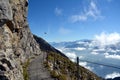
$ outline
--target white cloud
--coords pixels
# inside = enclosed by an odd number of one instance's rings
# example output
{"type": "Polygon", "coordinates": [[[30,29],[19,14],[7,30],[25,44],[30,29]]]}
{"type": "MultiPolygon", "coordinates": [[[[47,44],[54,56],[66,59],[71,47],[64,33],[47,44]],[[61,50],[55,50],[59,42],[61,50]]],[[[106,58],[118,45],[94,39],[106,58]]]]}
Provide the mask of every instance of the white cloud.
{"type": "Polygon", "coordinates": [[[104,66],[102,65],[100,65],[100,68],[104,68],[104,66]]]}
{"type": "Polygon", "coordinates": [[[119,50],[114,50],[110,48],[106,51],[109,52],[115,53],[119,50]]]}
{"type": "Polygon", "coordinates": [[[76,43],[79,44],[84,44],[88,42],[85,42],[79,41],[79,42],[76,43]]]}
{"type": "Polygon", "coordinates": [[[91,54],[96,55],[100,53],[95,52],[91,52],[91,54]]]}
{"type": "Polygon", "coordinates": [[[87,19],[90,18],[95,19],[95,20],[103,17],[102,15],[101,17],[101,12],[98,8],[95,2],[91,1],[88,7],[88,9],[85,9],[85,7],[83,12],[80,12],[83,14],[72,15],[70,18],[71,22],[75,23],[76,22],[89,20],[87,19]]]}
{"type": "MultiPolygon", "coordinates": [[[[70,58],[71,61],[76,62],[77,56],[74,52],[70,52],[72,53],[68,52],[67,51],[66,56],[70,58]]],[[[86,63],[81,62],[83,63],[79,62],[81,63],[79,64],[84,64],[82,66],[85,66],[84,63],[85,65],[86,64],[86,65],[87,68],[87,64],[86,63]]],[[[83,59],[84,57],[83,56],[79,56],[79,59],[83,59]]],[[[90,69],[89,66],[88,68],[90,69]]]]}
{"type": "Polygon", "coordinates": [[[86,16],[91,17],[95,19],[102,17],[101,14],[100,10],[99,10],[96,5],[92,0],[89,7],[89,9],[86,13],[86,16]]]}
{"type": "Polygon", "coordinates": [[[60,51],[63,52],[63,50],[59,48],[56,49],[60,51]]]}
{"type": "Polygon", "coordinates": [[[110,78],[114,79],[116,77],[120,77],[120,73],[114,72],[110,74],[107,74],[105,77],[106,79],[110,78]]]}
{"type": "Polygon", "coordinates": [[[104,53],[105,58],[119,59],[120,61],[120,55],[116,55],[116,54],[111,55],[108,53],[104,53]]]}
{"type": "Polygon", "coordinates": [[[79,62],[79,66],[80,65],[86,68],[87,70],[88,68],[91,72],[94,68],[89,66],[87,66],[87,62],[79,62]]]}
{"type": "Polygon", "coordinates": [[[58,16],[62,15],[62,9],[59,8],[55,8],[55,14],[58,16]]]}
{"type": "Polygon", "coordinates": [[[86,21],[87,20],[87,16],[83,15],[72,15],[71,18],[70,18],[73,23],[75,22],[82,21],[86,21]]]}
{"type": "Polygon", "coordinates": [[[87,62],[80,62],[79,65],[84,66],[88,65],[87,64],[87,62]]]}
{"type": "Polygon", "coordinates": [[[78,47],[73,49],[80,51],[87,49],[83,47],[78,47]]]}
{"type": "Polygon", "coordinates": [[[99,48],[101,49],[94,49],[91,51],[96,52],[105,51],[105,49],[103,48],[99,48]]]}
{"type": "Polygon", "coordinates": [[[118,43],[119,41],[120,43],[120,34],[115,32],[113,33],[108,34],[103,32],[99,35],[96,35],[94,41],[92,43],[93,45],[97,45],[101,47],[104,47],[108,45],[114,45],[118,43]]]}
{"type": "Polygon", "coordinates": [[[79,59],[83,59],[84,57],[83,56],[79,56],[79,59]]]}
{"type": "Polygon", "coordinates": [[[67,56],[71,59],[76,59],[77,55],[73,52],[71,53],[67,52],[69,53],[66,53],[66,57],[67,56]]]}
{"type": "Polygon", "coordinates": [[[76,62],[76,60],[72,58],[70,59],[72,62],[76,62]]]}
{"type": "Polygon", "coordinates": [[[72,31],[63,27],[60,27],[59,32],[59,33],[64,34],[68,34],[72,31]]]}

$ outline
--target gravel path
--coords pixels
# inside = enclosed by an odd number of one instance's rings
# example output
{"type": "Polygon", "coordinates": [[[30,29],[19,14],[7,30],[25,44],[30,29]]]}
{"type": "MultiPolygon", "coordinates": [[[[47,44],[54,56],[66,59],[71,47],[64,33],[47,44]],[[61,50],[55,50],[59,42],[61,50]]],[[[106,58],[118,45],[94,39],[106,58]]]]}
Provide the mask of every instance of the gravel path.
{"type": "Polygon", "coordinates": [[[30,80],[55,80],[50,77],[50,73],[44,68],[43,64],[44,58],[43,58],[45,55],[45,53],[41,53],[41,55],[40,55],[31,62],[28,69],[29,73],[30,80]]]}

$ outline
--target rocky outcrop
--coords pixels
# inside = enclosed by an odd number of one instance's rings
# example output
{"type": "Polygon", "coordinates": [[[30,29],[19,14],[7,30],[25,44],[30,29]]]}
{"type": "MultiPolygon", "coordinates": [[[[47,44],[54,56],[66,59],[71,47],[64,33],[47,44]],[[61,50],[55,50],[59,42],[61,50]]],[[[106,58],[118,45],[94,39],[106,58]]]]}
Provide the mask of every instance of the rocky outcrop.
{"type": "Polygon", "coordinates": [[[11,7],[8,0],[0,0],[0,25],[2,25],[8,21],[8,20],[12,20],[13,19],[12,15],[13,16],[11,7]]]}
{"type": "Polygon", "coordinates": [[[34,39],[32,34],[31,33],[26,20],[27,16],[28,2],[27,0],[0,0],[0,80],[24,80],[23,77],[22,72],[23,74],[22,65],[20,65],[26,61],[26,60],[32,56],[40,54],[40,50],[38,45],[34,39]]]}

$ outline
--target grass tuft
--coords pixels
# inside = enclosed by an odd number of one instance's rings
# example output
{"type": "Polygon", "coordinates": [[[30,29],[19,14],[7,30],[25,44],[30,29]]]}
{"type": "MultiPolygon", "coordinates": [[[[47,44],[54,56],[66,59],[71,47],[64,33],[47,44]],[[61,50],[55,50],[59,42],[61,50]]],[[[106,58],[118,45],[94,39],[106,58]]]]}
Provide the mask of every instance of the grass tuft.
{"type": "Polygon", "coordinates": [[[30,63],[30,59],[29,59],[22,65],[23,69],[23,74],[24,80],[29,80],[28,67],[30,63]]]}

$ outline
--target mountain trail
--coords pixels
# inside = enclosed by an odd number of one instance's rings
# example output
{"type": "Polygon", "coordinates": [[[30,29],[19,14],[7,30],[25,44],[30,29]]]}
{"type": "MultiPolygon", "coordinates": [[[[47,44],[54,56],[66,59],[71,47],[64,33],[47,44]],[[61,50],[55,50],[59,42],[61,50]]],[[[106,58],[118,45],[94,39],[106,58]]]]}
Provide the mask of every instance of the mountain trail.
{"type": "Polygon", "coordinates": [[[43,61],[44,63],[44,59],[46,55],[46,53],[41,53],[41,55],[40,55],[33,60],[30,64],[28,68],[29,76],[30,80],[53,80],[55,79],[51,78],[50,74],[46,68],[44,68],[43,61]]]}

